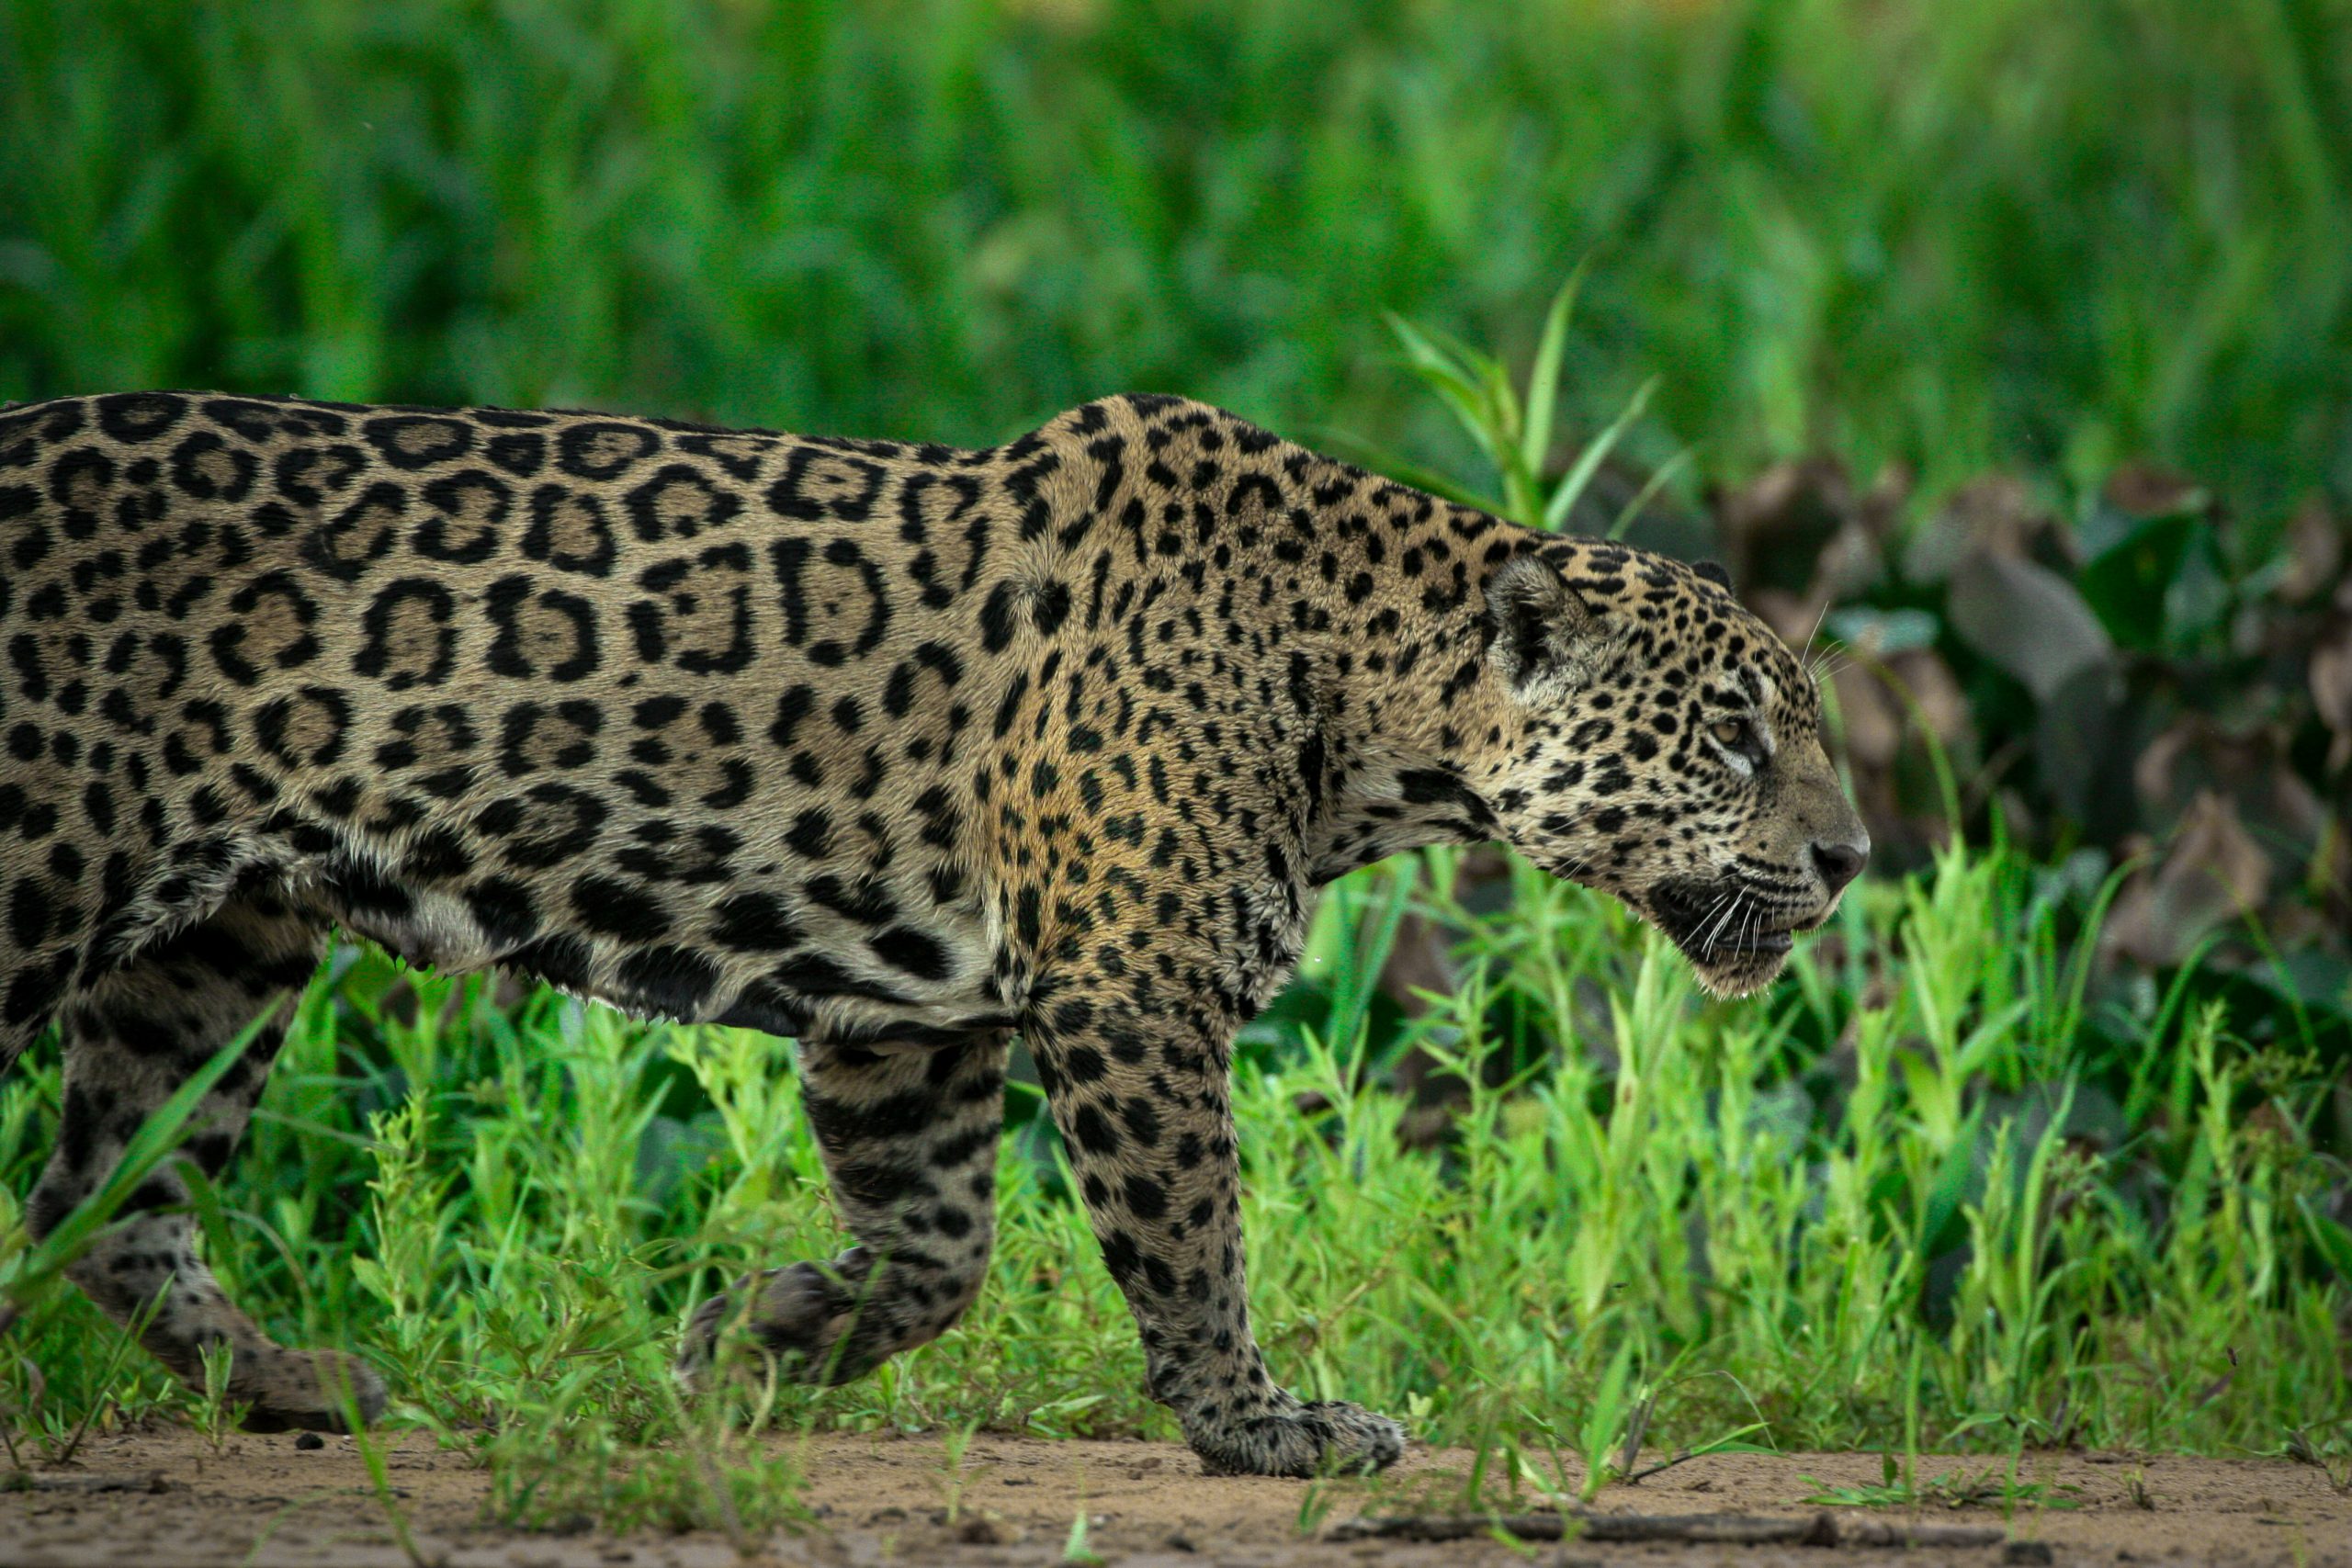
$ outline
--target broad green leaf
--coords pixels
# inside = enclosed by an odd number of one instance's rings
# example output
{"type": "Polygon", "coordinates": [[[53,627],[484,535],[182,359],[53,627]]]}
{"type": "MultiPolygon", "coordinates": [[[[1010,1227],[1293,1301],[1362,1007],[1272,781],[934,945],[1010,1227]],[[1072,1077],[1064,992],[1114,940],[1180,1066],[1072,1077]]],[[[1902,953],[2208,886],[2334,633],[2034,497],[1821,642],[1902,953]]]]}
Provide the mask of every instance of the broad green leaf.
{"type": "Polygon", "coordinates": [[[2201,518],[2172,513],[2141,521],[2075,573],[2075,587],[2119,645],[2145,650],[2157,649],[2165,643],[2167,596],[2205,525],[2201,518]]]}

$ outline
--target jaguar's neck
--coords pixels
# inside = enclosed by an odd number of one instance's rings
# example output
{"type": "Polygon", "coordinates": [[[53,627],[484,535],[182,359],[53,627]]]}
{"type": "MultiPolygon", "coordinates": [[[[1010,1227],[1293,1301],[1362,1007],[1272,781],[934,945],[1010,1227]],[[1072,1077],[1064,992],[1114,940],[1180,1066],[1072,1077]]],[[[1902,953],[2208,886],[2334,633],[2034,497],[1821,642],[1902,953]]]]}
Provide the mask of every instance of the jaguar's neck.
{"type": "Polygon", "coordinates": [[[1307,665],[1292,681],[1311,693],[1317,737],[1300,763],[1310,798],[1306,846],[1309,877],[1317,884],[1403,851],[1432,844],[1476,844],[1496,837],[1497,818],[1466,775],[1461,761],[1491,745],[1497,727],[1508,722],[1488,670],[1485,582],[1497,565],[1523,548],[1522,531],[1487,513],[1450,503],[1300,448],[1285,453],[1291,491],[1305,498],[1304,516],[1293,507],[1272,543],[1281,586],[1297,596],[1288,614],[1307,665]]]}

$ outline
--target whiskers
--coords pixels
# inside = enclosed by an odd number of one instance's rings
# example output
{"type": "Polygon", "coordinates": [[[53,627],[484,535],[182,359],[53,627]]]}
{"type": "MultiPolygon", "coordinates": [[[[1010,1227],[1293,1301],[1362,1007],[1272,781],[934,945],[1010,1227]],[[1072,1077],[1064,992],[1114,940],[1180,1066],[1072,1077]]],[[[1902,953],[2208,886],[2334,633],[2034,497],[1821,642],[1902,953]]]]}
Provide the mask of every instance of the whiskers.
{"type": "Polygon", "coordinates": [[[1721,933],[1739,913],[1743,905],[1750,901],[1750,889],[1745,885],[1737,885],[1724,894],[1721,895],[1702,916],[1699,929],[1692,940],[1692,945],[1702,952],[1714,947],[1721,933]]]}
{"type": "Polygon", "coordinates": [[[1800,665],[1809,679],[1818,685],[1833,680],[1851,663],[1844,644],[1833,643],[1826,647],[1816,647],[1831,602],[1825,600],[1799,655],[1800,665]]]}

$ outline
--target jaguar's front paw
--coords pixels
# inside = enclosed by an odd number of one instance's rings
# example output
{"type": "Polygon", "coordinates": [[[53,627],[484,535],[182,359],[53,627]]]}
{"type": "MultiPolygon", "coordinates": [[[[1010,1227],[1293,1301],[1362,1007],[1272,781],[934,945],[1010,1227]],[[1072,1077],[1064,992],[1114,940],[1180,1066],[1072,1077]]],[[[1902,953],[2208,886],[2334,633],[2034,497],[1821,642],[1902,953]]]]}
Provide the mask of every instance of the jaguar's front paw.
{"type": "Polygon", "coordinates": [[[858,1303],[847,1284],[820,1265],[805,1262],[740,1278],[729,1290],[704,1302],[686,1323],[674,1371],[690,1390],[703,1384],[718,1359],[722,1334],[738,1326],[776,1362],[778,1372],[790,1381],[830,1383],[849,1381],[866,1368],[849,1365],[844,1336],[855,1320],[858,1303]]]}
{"type": "Polygon", "coordinates": [[[1266,1414],[1187,1420],[1187,1439],[1210,1473],[1310,1477],[1377,1472],[1395,1462],[1404,1452],[1408,1433],[1398,1422],[1351,1403],[1334,1401],[1301,1403],[1285,1399],[1281,1407],[1266,1414]]]}

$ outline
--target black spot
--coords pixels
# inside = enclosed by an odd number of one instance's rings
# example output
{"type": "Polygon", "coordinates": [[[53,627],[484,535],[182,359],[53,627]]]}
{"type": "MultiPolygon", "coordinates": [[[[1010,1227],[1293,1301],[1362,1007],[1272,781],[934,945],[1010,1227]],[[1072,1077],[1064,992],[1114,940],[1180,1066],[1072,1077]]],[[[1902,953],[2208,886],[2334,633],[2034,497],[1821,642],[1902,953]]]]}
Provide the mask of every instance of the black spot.
{"type": "Polygon", "coordinates": [[[233,503],[243,500],[251,492],[259,465],[251,452],[230,446],[210,431],[198,431],[184,438],[174,450],[171,461],[173,481],[182,491],[196,498],[233,503]]]}
{"type": "Polygon", "coordinates": [[[764,893],[743,893],[723,899],[717,908],[713,939],[731,950],[750,952],[781,952],[798,944],[803,932],[782,900],[764,893]]]}
{"type": "Polygon", "coordinates": [[[531,520],[523,536],[520,546],[525,556],[571,572],[594,577],[609,576],[619,547],[599,496],[552,483],[540,485],[533,492],[530,503],[531,520]]]}
{"type": "Polygon", "coordinates": [[[545,460],[545,439],[536,433],[510,433],[493,436],[487,445],[486,455],[490,461],[517,477],[529,478],[538,471],[545,460]]]}
{"type": "Polygon", "coordinates": [[[704,529],[719,527],[730,523],[742,505],[739,497],[716,486],[700,471],[684,464],[671,464],[658,470],[653,477],[629,492],[624,500],[638,538],[652,543],[669,536],[692,537],[704,529]]]}
{"type": "Polygon", "coordinates": [[[488,941],[501,947],[517,944],[532,937],[540,921],[530,890],[521,882],[493,875],[469,886],[463,895],[469,913],[488,941]]]}
{"type": "Polygon", "coordinates": [[[531,942],[507,954],[503,961],[506,965],[563,989],[577,991],[584,990],[589,983],[594,953],[585,942],[571,935],[552,934],[531,942]]]}
{"type": "Polygon", "coordinates": [[[187,400],[169,393],[151,392],[112,395],[97,399],[95,405],[101,430],[126,445],[149,441],[171,428],[187,412],[187,400]]]}
{"type": "Polygon", "coordinates": [[[499,579],[488,587],[485,606],[498,631],[486,660],[494,673],[525,679],[538,674],[538,660],[545,660],[547,679],[562,684],[576,682],[593,671],[598,664],[597,620],[590,601],[558,589],[544,589],[533,594],[530,578],[517,574],[499,579]]]}
{"type": "Polygon", "coordinates": [[[355,673],[382,680],[390,690],[401,691],[418,685],[438,685],[447,680],[454,667],[456,630],[451,624],[456,611],[455,598],[445,585],[428,578],[413,577],[393,581],[375,596],[361,617],[362,647],[352,661],[355,673]]]}
{"type": "Polygon", "coordinates": [[[680,946],[663,945],[631,953],[619,966],[615,979],[637,1008],[661,1015],[691,1021],[719,979],[718,966],[707,958],[680,946]]]}
{"type": "Polygon", "coordinates": [[[924,932],[902,925],[890,927],[869,940],[868,946],[886,964],[922,979],[937,981],[947,977],[952,968],[950,954],[941,943],[924,932]]]}
{"type": "Polygon", "coordinates": [[[1081,1149],[1091,1154],[1105,1156],[1115,1155],[1123,1144],[1119,1133],[1097,1105],[1087,1103],[1080,1106],[1070,1118],[1070,1130],[1073,1140],[1081,1149]]]}
{"type": "Polygon", "coordinates": [[[413,907],[409,893],[366,861],[341,857],[330,863],[325,873],[325,881],[345,908],[364,915],[397,918],[409,914],[413,907]]]}
{"type": "Polygon", "coordinates": [[[835,519],[854,522],[868,519],[883,481],[884,470],[874,463],[825,452],[812,445],[793,447],[787,457],[785,473],[767,493],[768,506],[781,516],[804,520],[835,519]]]}
{"type": "Polygon", "coordinates": [[[362,425],[360,433],[386,464],[398,469],[412,470],[462,457],[472,450],[476,433],[469,423],[458,419],[418,414],[395,414],[370,419],[362,425]]]}
{"type": "Polygon", "coordinates": [[[668,934],[671,922],[660,901],[644,889],[607,877],[589,874],[572,884],[569,896],[573,911],[587,929],[630,942],[649,942],[668,934]]]}
{"type": "Polygon", "coordinates": [[[558,466],[564,471],[584,479],[612,479],[661,447],[661,439],[653,432],[639,425],[605,421],[589,421],[567,427],[558,438],[558,466]]]}
{"type": "Polygon", "coordinates": [[[1123,1194],[1129,1211],[1139,1220],[1148,1222],[1159,1220],[1166,1213],[1168,1204],[1166,1190],[1160,1183],[1140,1175],[1129,1175],[1123,1184],[1123,1194]]]}
{"type": "Polygon", "coordinates": [[[603,801],[555,780],[537,784],[518,795],[506,795],[492,802],[474,815],[473,828],[487,836],[504,840],[500,852],[507,864],[523,869],[547,869],[579,856],[594,843],[608,813],[603,801]]]}
{"type": "Polygon", "coordinates": [[[797,1037],[802,1031],[805,1020],[790,996],[764,981],[754,981],[743,987],[734,1001],[709,1021],[724,1026],[753,1029],[773,1034],[797,1037]]]}
{"type": "Polygon", "coordinates": [[[1160,1137],[1161,1126],[1159,1111],[1149,1098],[1139,1095],[1125,1100],[1120,1105],[1120,1114],[1130,1134],[1138,1144],[1148,1148],[1156,1146],[1160,1137]]]}
{"type": "Polygon", "coordinates": [[[424,488],[424,501],[435,512],[416,528],[412,544],[420,555],[458,565],[474,565],[489,558],[499,549],[503,525],[512,507],[511,492],[503,481],[484,471],[471,468],[433,479],[424,488]],[[460,536],[459,529],[471,529],[460,536]]]}
{"type": "Polygon", "coordinates": [[[823,807],[809,807],[797,815],[784,841],[797,853],[813,860],[824,857],[830,849],[833,829],[831,816],[823,807]]]}
{"type": "Polygon", "coordinates": [[[1067,618],[1071,605],[1071,593],[1068,584],[1056,579],[1033,592],[1032,603],[1035,629],[1041,635],[1049,635],[1058,628],[1067,618]]]}
{"type": "Polygon", "coordinates": [[[798,725],[816,706],[815,692],[807,684],[797,684],[789,687],[779,696],[776,716],[769,729],[769,738],[778,748],[790,747],[798,725]]]}
{"type": "Polygon", "coordinates": [[[991,653],[999,652],[1010,644],[1015,630],[1013,604],[1017,591],[1011,581],[1001,581],[992,589],[980,612],[983,650],[991,653]]]}

